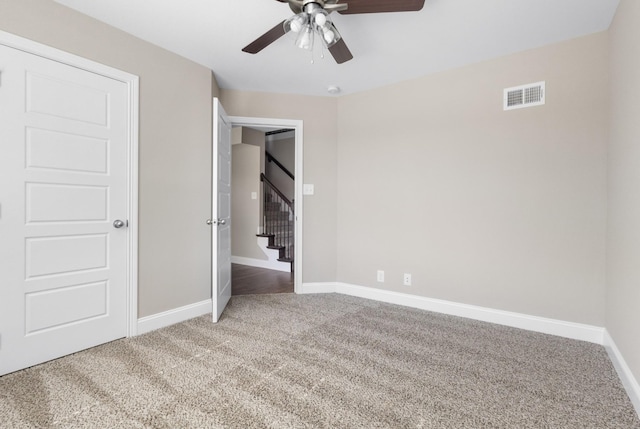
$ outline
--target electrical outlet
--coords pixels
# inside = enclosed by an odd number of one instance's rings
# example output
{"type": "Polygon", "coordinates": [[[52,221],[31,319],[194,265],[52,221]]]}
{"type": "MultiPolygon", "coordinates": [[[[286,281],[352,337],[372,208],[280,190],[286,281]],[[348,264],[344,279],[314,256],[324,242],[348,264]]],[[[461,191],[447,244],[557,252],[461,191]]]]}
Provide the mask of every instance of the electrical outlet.
{"type": "Polygon", "coordinates": [[[384,271],[380,270],[378,270],[377,273],[377,281],[382,283],[383,281],[384,283],[384,271]]]}
{"type": "Polygon", "coordinates": [[[407,273],[405,273],[403,277],[403,284],[406,286],[410,286],[412,282],[412,278],[411,274],[407,273]]]}

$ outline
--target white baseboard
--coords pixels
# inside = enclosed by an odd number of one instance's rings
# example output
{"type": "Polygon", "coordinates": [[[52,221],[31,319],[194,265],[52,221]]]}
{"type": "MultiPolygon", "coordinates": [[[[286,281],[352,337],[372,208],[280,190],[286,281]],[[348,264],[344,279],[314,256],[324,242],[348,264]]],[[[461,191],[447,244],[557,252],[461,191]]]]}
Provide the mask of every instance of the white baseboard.
{"type": "MultiPolygon", "coordinates": [[[[324,282],[320,283],[303,283],[299,294],[337,293],[451,315],[477,320],[594,343],[604,346],[621,380],[636,411],[640,417],[640,385],[631,371],[607,330],[600,327],[552,319],[464,304],[367,287],[335,282],[324,282]]],[[[207,300],[138,319],[138,335],[212,312],[212,300],[207,300]]]]}
{"type": "Polygon", "coordinates": [[[138,319],[137,335],[139,335],[193,318],[212,312],[212,300],[208,299],[203,301],[145,317],[138,319]]]}
{"type": "Polygon", "coordinates": [[[322,282],[318,283],[302,283],[301,291],[298,293],[303,294],[307,294],[330,293],[338,293],[338,283],[330,282],[322,282]]]}
{"type": "Polygon", "coordinates": [[[464,304],[367,287],[334,282],[324,283],[303,283],[300,293],[306,294],[319,293],[338,293],[430,311],[462,317],[524,329],[598,344],[604,346],[638,415],[640,416],[640,385],[631,371],[607,330],[601,327],[552,319],[464,304]]]}
{"type": "Polygon", "coordinates": [[[291,272],[291,265],[289,262],[285,262],[265,260],[235,256],[231,256],[231,262],[235,264],[245,265],[254,267],[263,268],[286,272],[291,272]]]}
{"type": "Polygon", "coordinates": [[[604,331],[604,346],[615,368],[636,411],[636,412],[640,418],[640,385],[634,376],[612,338],[607,330],[604,331]]]}
{"type": "Polygon", "coordinates": [[[374,288],[341,283],[330,282],[326,283],[303,283],[300,293],[338,293],[425,310],[483,321],[538,332],[595,343],[602,345],[604,338],[604,328],[595,326],[557,320],[471,305],[407,294],[374,288]]]}

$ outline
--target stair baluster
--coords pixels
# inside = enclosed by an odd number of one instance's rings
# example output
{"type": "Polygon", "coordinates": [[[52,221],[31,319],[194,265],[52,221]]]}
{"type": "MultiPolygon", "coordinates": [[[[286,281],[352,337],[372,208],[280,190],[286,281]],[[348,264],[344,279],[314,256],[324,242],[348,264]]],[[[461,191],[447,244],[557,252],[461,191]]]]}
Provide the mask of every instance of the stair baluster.
{"type": "Polygon", "coordinates": [[[262,183],[263,207],[263,234],[259,234],[269,238],[268,248],[280,250],[278,261],[291,263],[291,269],[293,272],[294,250],[294,232],[295,218],[293,202],[288,199],[263,173],[260,177],[262,183]]]}

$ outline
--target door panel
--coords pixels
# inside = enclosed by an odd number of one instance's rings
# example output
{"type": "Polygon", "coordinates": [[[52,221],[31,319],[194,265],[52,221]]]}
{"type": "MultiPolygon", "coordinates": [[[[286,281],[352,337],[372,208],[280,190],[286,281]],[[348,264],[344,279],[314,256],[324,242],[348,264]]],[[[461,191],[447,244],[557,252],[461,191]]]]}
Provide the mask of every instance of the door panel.
{"type": "Polygon", "coordinates": [[[214,170],[212,176],[213,180],[212,187],[212,218],[214,219],[212,227],[212,279],[213,321],[217,322],[231,297],[231,124],[225,112],[218,99],[214,97],[213,144],[214,170]]]}
{"type": "Polygon", "coordinates": [[[80,271],[108,268],[107,259],[108,248],[107,243],[107,234],[94,235],[65,236],[57,237],[34,237],[26,238],[26,250],[25,255],[26,279],[57,274],[68,274],[80,271]]]}
{"type": "Polygon", "coordinates": [[[103,174],[107,173],[108,150],[108,140],[98,139],[85,136],[33,128],[27,128],[27,135],[26,162],[28,168],[34,169],[39,168],[45,169],[64,170],[78,172],[99,173],[103,174]]]}
{"type": "Polygon", "coordinates": [[[108,113],[109,109],[108,104],[109,93],[95,85],[97,79],[92,79],[82,75],[83,81],[79,83],[74,82],[73,76],[49,75],[41,74],[41,70],[34,71],[26,70],[26,96],[27,104],[26,109],[28,113],[38,113],[103,126],[107,126],[108,113]]]}
{"type": "Polygon", "coordinates": [[[106,280],[101,282],[70,286],[56,289],[26,294],[26,335],[31,334],[43,329],[62,326],[66,324],[77,322],[96,317],[105,316],[108,309],[108,285],[106,280]],[[82,306],[75,305],[78,302],[83,302],[82,306]]]}
{"type": "Polygon", "coordinates": [[[128,91],[126,83],[0,45],[0,102],[2,155],[0,159],[0,318],[0,375],[125,336],[127,332],[127,228],[115,229],[112,224],[115,219],[126,219],[128,208],[128,91]]]}
{"type": "Polygon", "coordinates": [[[27,224],[35,222],[103,221],[107,221],[108,211],[108,187],[48,184],[38,183],[26,183],[26,201],[27,211],[26,220],[27,224]]]}

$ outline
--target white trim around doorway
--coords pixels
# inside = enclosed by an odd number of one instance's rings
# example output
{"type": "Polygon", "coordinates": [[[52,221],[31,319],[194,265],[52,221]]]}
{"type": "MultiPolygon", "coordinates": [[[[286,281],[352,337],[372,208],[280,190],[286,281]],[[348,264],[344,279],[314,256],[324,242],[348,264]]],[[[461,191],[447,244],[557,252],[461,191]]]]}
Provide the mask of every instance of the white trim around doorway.
{"type": "Polygon", "coordinates": [[[277,129],[288,128],[294,129],[295,135],[295,172],[296,178],[294,191],[295,195],[294,208],[295,213],[294,262],[294,293],[302,293],[302,258],[303,236],[303,159],[303,120],[298,120],[229,116],[232,126],[239,126],[267,128],[277,129]]]}

